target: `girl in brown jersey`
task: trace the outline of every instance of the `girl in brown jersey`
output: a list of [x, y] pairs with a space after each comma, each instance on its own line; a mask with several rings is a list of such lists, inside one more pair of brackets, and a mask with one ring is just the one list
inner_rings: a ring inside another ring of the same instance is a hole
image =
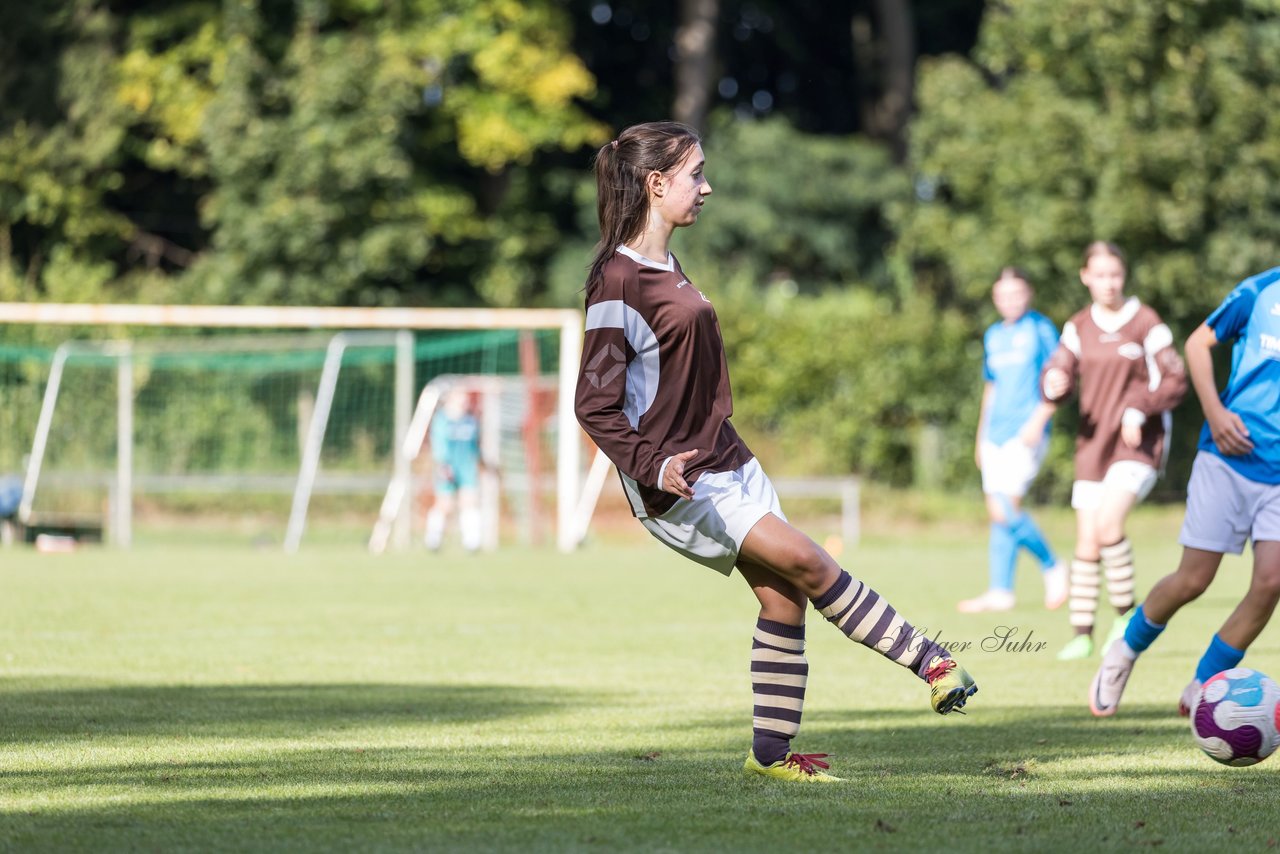
[[728, 575], [736, 567], [761, 604], [750, 657], [754, 702], [752, 746], [744, 766], [746, 773], [799, 782], [835, 782], [822, 755], [792, 753], [789, 742], [798, 733], [808, 672], [804, 649], [804, 623], [809, 603], [849, 637], [910, 670], [931, 686], [932, 707], [942, 715], [960, 707], [978, 688], [942, 647], [912, 627], [883, 597], [845, 572], [825, 550], [787, 522], [769, 479], [730, 423], [732, 399], [720, 329], [710, 299], [691, 283], [668, 248], [674, 229], [694, 224], [711, 192], [697, 132], [676, 122], [656, 122], [629, 127], [596, 154], [600, 241], [590, 267], [586, 288], [586, 330], [574, 408], [582, 427], [616, 466], [634, 513], [655, 538], [685, 556]]
[[1076, 445], [1072, 506], [1077, 510], [1077, 545], [1070, 571], [1069, 610], [1074, 636], [1057, 657], [1064, 660], [1086, 658], [1094, 653], [1093, 631], [1101, 583], [1101, 570], [1105, 570], [1109, 601], [1118, 614], [1103, 649], [1123, 633], [1135, 601], [1132, 549], [1123, 529], [1130, 510], [1151, 491], [1163, 464], [1171, 409], [1180, 402], [1188, 386], [1182, 361], [1174, 349], [1172, 333], [1153, 309], [1124, 294], [1126, 267], [1122, 252], [1113, 244], [1099, 241], [1087, 247], [1080, 276], [1093, 303], [1073, 316], [1064, 327], [1059, 347], [1046, 366], [1042, 382], [1045, 399], [1056, 404], [1079, 388], [1080, 420]]

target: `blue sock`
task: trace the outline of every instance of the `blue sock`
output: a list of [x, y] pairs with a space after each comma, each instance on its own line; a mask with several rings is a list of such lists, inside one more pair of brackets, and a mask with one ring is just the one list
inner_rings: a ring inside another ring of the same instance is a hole
[[1057, 562], [1056, 557], [1040, 529], [1027, 513], [1019, 512], [1009, 516], [1008, 525], [1018, 545], [1029, 550], [1040, 562], [1044, 571], [1053, 567]]
[[1008, 526], [1000, 523], [992, 523], [990, 527], [989, 554], [989, 589], [1012, 591], [1017, 557], [1017, 544]]
[[1243, 658], [1246, 651], [1237, 649], [1224, 642], [1216, 633], [1199, 663], [1196, 672], [1196, 677], [1202, 684], [1219, 672], [1235, 667]]
[[1130, 620], [1125, 631], [1124, 640], [1134, 652], [1141, 652], [1146, 650], [1158, 637], [1165, 630], [1165, 625], [1152, 622], [1145, 615], [1142, 605], [1139, 605]]

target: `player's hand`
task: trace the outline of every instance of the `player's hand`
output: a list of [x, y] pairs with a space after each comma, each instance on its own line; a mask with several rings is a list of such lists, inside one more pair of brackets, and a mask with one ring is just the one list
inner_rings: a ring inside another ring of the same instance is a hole
[[692, 499], [693, 491], [684, 478], [685, 464], [699, 453], [697, 449], [675, 454], [666, 465], [661, 486], [662, 491], [670, 493], [686, 499]]
[[1121, 430], [1121, 438], [1123, 443], [1128, 447], [1135, 450], [1142, 443], [1142, 427], [1138, 425], [1122, 423]]
[[1060, 399], [1066, 392], [1070, 384], [1070, 379], [1064, 370], [1057, 368], [1052, 368], [1046, 372], [1044, 380], [1044, 393], [1046, 398], [1052, 401]]
[[1234, 456], [1250, 453], [1255, 446], [1249, 437], [1249, 432], [1239, 415], [1225, 408], [1205, 415], [1216, 447], [1224, 454]]
[[1023, 425], [1018, 435], [1019, 440], [1023, 445], [1032, 450], [1037, 449], [1045, 438], [1045, 426], [1032, 423], [1028, 423]]

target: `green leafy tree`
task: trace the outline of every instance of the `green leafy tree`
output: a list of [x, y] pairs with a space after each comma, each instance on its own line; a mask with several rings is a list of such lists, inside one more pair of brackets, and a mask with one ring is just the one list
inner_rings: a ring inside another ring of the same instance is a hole
[[1024, 0], [989, 7], [972, 61], [953, 57], [927, 62], [920, 76], [919, 114], [912, 133], [919, 203], [901, 212], [901, 248], [919, 278], [934, 292], [971, 304], [983, 299], [998, 267], [1013, 262], [1029, 268], [1059, 321], [1086, 299], [1076, 277], [1082, 248], [1092, 239], [1115, 239], [1130, 255], [1135, 290], [1163, 310], [1179, 331], [1186, 332], [1237, 278], [1276, 263], [1280, 226], [1270, 214], [1280, 203], [1280, 118], [1271, 107], [1280, 70], [1280, 7], [1270, 0], [1171, 0], [1157, 4], [1129, 0]]
[[568, 23], [561, 9], [549, 0], [408, 0], [394, 4], [356, 0], [273, 2], [144, 2], [123, 7], [78, 0], [66, 5], [38, 0], [31, 4], [6, 4], [0, 24], [0, 45], [22, 61], [0, 69], [0, 286], [8, 298], [59, 298], [44, 271], [57, 253], [63, 269], [79, 263], [92, 273], [107, 265], [109, 285], [82, 298], [373, 304], [460, 301], [512, 304], [536, 298], [542, 283], [528, 255], [547, 251], [548, 217], [519, 215], [506, 204], [506, 193], [545, 151], [574, 150], [603, 140], [607, 132], [578, 105], [593, 92], [594, 79], [568, 47]]
[[[895, 211], [904, 284], [974, 313], [973, 335], [992, 318], [985, 305], [990, 283], [1001, 266], [1013, 263], [1028, 269], [1038, 289], [1040, 307], [1060, 323], [1088, 301], [1077, 275], [1083, 247], [1096, 238], [1117, 241], [1130, 256], [1130, 290], [1157, 307], [1180, 339], [1191, 331], [1239, 278], [1278, 263], [1280, 227], [1272, 213], [1280, 206], [1280, 119], [1273, 107], [1280, 70], [1280, 6], [1270, 0], [1167, 0], [1023, 0], [989, 6], [972, 60], [955, 56], [927, 62], [921, 71], [912, 143], [917, 201]], [[1183, 484], [1200, 415], [1193, 405], [1180, 408], [1168, 484]]]

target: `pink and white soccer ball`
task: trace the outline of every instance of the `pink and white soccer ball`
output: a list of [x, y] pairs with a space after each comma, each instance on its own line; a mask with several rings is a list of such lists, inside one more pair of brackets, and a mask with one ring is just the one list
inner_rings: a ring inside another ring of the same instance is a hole
[[1248, 668], [1234, 668], [1216, 674], [1203, 684], [1191, 717], [1192, 732], [1197, 744], [1205, 753], [1218, 762], [1233, 766], [1246, 766], [1256, 764], [1272, 754], [1280, 744], [1280, 686], [1266, 675]]

